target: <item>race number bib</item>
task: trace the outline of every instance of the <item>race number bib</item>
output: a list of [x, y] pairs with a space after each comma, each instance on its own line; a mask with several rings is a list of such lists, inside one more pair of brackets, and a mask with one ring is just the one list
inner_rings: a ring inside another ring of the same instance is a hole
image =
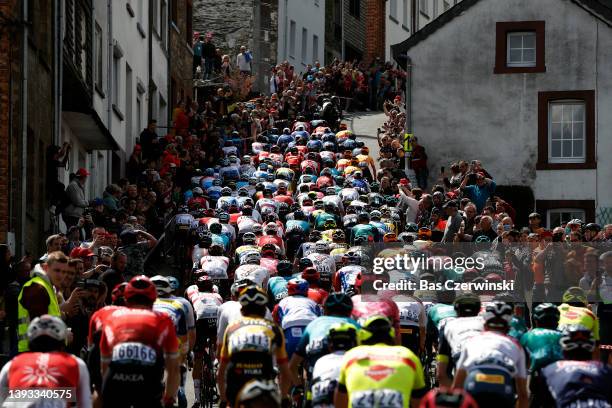
[[230, 349], [232, 353], [243, 351], [270, 351], [270, 338], [262, 333], [248, 333], [242, 334], [238, 333], [233, 335], [232, 335], [229, 341]]
[[336, 380], [326, 379], [317, 382], [313, 384], [311, 390], [312, 396], [312, 400], [313, 404], [333, 403], [333, 397], [337, 382]]
[[155, 365], [157, 358], [157, 354], [154, 349], [141, 343], [133, 342], [128, 342], [119, 344], [113, 348], [111, 361], [114, 362], [124, 364], [128, 363], [144, 365]]
[[388, 389], [381, 389], [379, 390], [372, 390], [357, 392], [352, 396], [352, 407], [355, 408], [403, 408], [403, 396], [399, 391]]

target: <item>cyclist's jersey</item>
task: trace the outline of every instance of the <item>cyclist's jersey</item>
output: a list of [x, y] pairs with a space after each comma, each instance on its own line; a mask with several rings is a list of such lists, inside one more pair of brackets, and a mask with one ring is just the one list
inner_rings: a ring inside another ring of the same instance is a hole
[[172, 321], [174, 325], [176, 334], [179, 338], [181, 352], [186, 353], [188, 345], [186, 341], [184, 341], [187, 335], [187, 325], [185, 312], [182, 303], [170, 298], [157, 298], [153, 306], [153, 310], [167, 315]]
[[579, 361], [563, 360], [552, 363], [541, 370], [550, 393], [553, 397], [558, 408], [577, 407], [610, 408], [612, 399], [612, 367], [596, 361]]
[[116, 310], [122, 308], [122, 306], [109, 305], [102, 308], [93, 313], [89, 321], [88, 342], [89, 347], [93, 345], [99, 346], [99, 337], [103, 328], [107, 318]]
[[343, 202], [350, 201], [358, 200], [359, 198], [359, 193], [356, 189], [352, 188], [345, 188], [340, 191], [340, 196]]
[[321, 311], [317, 303], [305, 296], [296, 296], [284, 297], [275, 307], [273, 311], [273, 316], [275, 320], [282, 328], [284, 330], [294, 327], [304, 327], [306, 326], [320, 315]]
[[353, 226], [351, 230], [351, 242], [358, 237], [365, 237], [367, 241], [375, 241], [380, 235], [379, 231], [373, 226], [369, 224], [358, 224]]
[[419, 301], [413, 297], [404, 295], [395, 295], [393, 298], [398, 307], [400, 315], [400, 332], [409, 334], [413, 333], [414, 328], [419, 327], [425, 327], [426, 321], [426, 317], [424, 305]]
[[316, 361], [312, 370], [312, 378], [310, 387], [312, 408], [330, 408], [334, 407], [334, 394], [340, 374], [341, 364], [345, 351], [337, 351], [323, 356]]
[[338, 382], [338, 390], [348, 392], [348, 406], [354, 408], [386, 407], [391, 408], [409, 408], [412, 394], [419, 396], [424, 394], [426, 390], [423, 370], [420, 360], [413, 352], [403, 346], [390, 346], [380, 344], [371, 346], [358, 346], [346, 352], [343, 358], [340, 375]]
[[230, 208], [230, 206], [237, 206], [238, 202], [236, 198], [231, 196], [222, 196], [220, 197], [219, 197], [216, 204], [216, 208], [219, 209], [226, 209], [226, 210]]
[[212, 185], [214, 186], [209, 187], [206, 191], [207, 196], [212, 200], [217, 200], [220, 196], [221, 198], [221, 193], [222, 187], [220, 186], [216, 186]]
[[[481, 369], [486, 367], [502, 369], [506, 372], [513, 378], [527, 379], [527, 373], [525, 355], [521, 346], [516, 340], [506, 335], [497, 332], [489, 331], [485, 331], [478, 335], [467, 339], [463, 345], [457, 365], [458, 369], [462, 368], [469, 372], [474, 369]], [[462, 318], [455, 320], [457, 323]]]
[[239, 281], [244, 279], [248, 279], [252, 281], [257, 285], [261, 287], [266, 287], [269, 278], [269, 274], [268, 270], [260, 265], [254, 264], [244, 264], [246, 265], [241, 265], [236, 269], [235, 274], [234, 281], [238, 282]]
[[191, 226], [194, 221], [194, 217], [192, 215], [188, 214], [177, 214], [175, 217], [175, 230], [178, 232], [185, 233], [189, 232]]
[[186, 294], [193, 307], [195, 314], [196, 320], [207, 319], [212, 319], [217, 320], [217, 314], [219, 306], [223, 303], [223, 301], [220, 295], [216, 293], [204, 292], [200, 292], [196, 284], [186, 288]]
[[229, 264], [229, 258], [222, 256], [215, 256], [207, 255], [202, 257], [200, 261], [201, 269], [212, 279], [227, 279], [228, 277], [227, 271]]
[[307, 257], [311, 254], [315, 253], [316, 251], [316, 244], [313, 242], [304, 242], [300, 247], [297, 254], [297, 257]]
[[179, 343], [175, 330], [175, 326], [170, 317], [166, 314], [147, 309], [120, 308], [110, 314], [106, 320], [100, 343], [101, 360], [110, 364], [110, 368], [113, 372], [109, 380], [133, 382], [135, 370], [138, 376], [160, 382], [163, 376], [164, 359], [178, 357]]
[[332, 277], [336, 271], [336, 266], [334, 258], [330, 254], [315, 253], [317, 252], [307, 255], [307, 258], [311, 260], [315, 268], [320, 275], [320, 281], [323, 286], [327, 285], [331, 285]]
[[400, 321], [399, 310], [395, 302], [389, 298], [376, 295], [356, 295], [351, 298], [353, 302], [353, 308], [352, 315], [360, 324], [368, 318], [375, 315], [381, 315], [390, 319], [397, 334], [399, 334], [400, 328]]
[[330, 247], [332, 248], [329, 254], [333, 257], [336, 264], [336, 270], [338, 270], [342, 268], [343, 262], [343, 258], [346, 253], [348, 249], [348, 246], [344, 243], [330, 243]]
[[278, 213], [279, 203], [269, 198], [260, 198], [255, 204], [255, 210], [256, 210], [261, 214], [267, 214], [272, 212], [277, 213]]
[[561, 332], [557, 330], [546, 329], [542, 328], [534, 328], [526, 333], [521, 337], [520, 342], [527, 352], [530, 358], [530, 371], [534, 372], [553, 362], [563, 359], [562, 349], [559, 343]]
[[358, 265], [348, 265], [339, 269], [334, 276], [333, 281], [333, 286], [336, 291], [340, 291], [346, 293], [351, 287], [355, 285], [356, 279], [359, 273], [363, 274], [367, 272], [366, 268], [362, 266]]
[[[0, 401], [4, 401], [10, 396], [10, 392], [31, 389], [37, 389], [50, 390], [58, 388], [70, 388], [74, 398], [80, 408], [88, 408], [92, 407], [89, 370], [86, 364], [80, 358], [64, 352], [27, 352], [18, 355], [4, 365], [0, 373]], [[19, 402], [12, 404], [6, 401], [2, 407], [17, 406], [36, 406], [67, 407], [66, 400], [48, 398], [44, 398], [31, 405]]]
[[335, 221], [336, 217], [332, 214], [324, 212], [320, 212], [315, 218], [314, 221], [315, 229], [319, 230], [323, 230], [325, 222], [329, 220]]
[[276, 275], [277, 271], [277, 269], [278, 259], [272, 258], [264, 257], [260, 259], [260, 266], [261, 266], [268, 270], [268, 272], [271, 277]]
[[274, 276], [269, 279], [268, 284], [267, 291], [270, 297], [277, 303], [288, 295], [287, 290], [287, 284], [289, 280], [293, 279], [293, 276]]
[[192, 262], [195, 264], [199, 267], [200, 265], [200, 259], [208, 254], [208, 249], [204, 248], [202, 248], [198, 245], [195, 245], [192, 250]]
[[460, 356], [462, 348], [469, 339], [480, 334], [484, 329], [484, 322], [481, 316], [472, 316], [470, 317], [459, 317], [449, 321], [439, 330], [439, 348], [437, 360], [441, 362], [448, 362], [450, 356], [455, 363]]
[[309, 233], [310, 229], [310, 225], [307, 221], [303, 220], [288, 220], [286, 223], [286, 235], [289, 236], [290, 234], [301, 233], [305, 235]]
[[202, 189], [206, 190], [213, 186], [213, 179], [214, 181], [216, 177], [212, 176], [205, 176], [200, 179], [200, 185]]
[[247, 259], [247, 255], [255, 253], [260, 254], [260, 249], [261, 248], [256, 245], [242, 245], [235, 250], [235, 256], [236, 260], [239, 265], [244, 263]]
[[183, 297], [180, 297], [172, 295], [168, 298], [179, 302], [183, 305], [183, 309], [185, 313], [187, 330], [195, 329], [195, 323], [194, 310], [192, 305], [190, 301]]
[[231, 180], [236, 180], [240, 177], [239, 171], [236, 167], [230, 166], [225, 166], [227, 167], [222, 167], [219, 171], [219, 177], [222, 181]]
[[440, 303], [431, 306], [428, 311], [428, 319], [439, 331], [449, 319], [453, 319], [457, 317], [456, 310], [455, 312], [454, 306]]
[[585, 307], [575, 307], [564, 303], [559, 306], [560, 315], [558, 327], [561, 332], [564, 327], [571, 325], [581, 325], [590, 330], [593, 334], [596, 341], [599, 341], [599, 321], [595, 314]]

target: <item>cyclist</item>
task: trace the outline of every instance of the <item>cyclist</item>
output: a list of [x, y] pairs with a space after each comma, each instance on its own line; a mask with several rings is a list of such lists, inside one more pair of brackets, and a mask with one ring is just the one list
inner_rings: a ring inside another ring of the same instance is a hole
[[290, 369], [293, 375], [294, 380], [297, 384], [298, 373], [298, 369], [303, 362], [305, 362], [304, 367], [307, 374], [307, 379], [311, 378], [313, 368], [318, 359], [328, 352], [325, 340], [329, 330], [333, 326], [338, 324], [347, 323], [357, 328], [359, 327], [358, 323], [350, 317], [353, 307], [352, 301], [348, 295], [338, 292], [330, 294], [325, 301], [324, 306], [324, 315], [316, 318], [307, 325], [296, 349], [290, 361]]
[[276, 385], [273, 381], [265, 380], [251, 380], [244, 385], [240, 391], [233, 406], [237, 408], [256, 408], [260, 407], [273, 408], [281, 408], [281, 396]]
[[529, 383], [531, 406], [540, 406], [539, 395], [538, 391], [542, 386], [541, 369], [547, 365], [563, 358], [561, 347], [559, 341], [561, 336], [561, 332], [557, 330], [560, 313], [557, 307], [550, 303], [543, 303], [536, 306], [533, 313], [534, 328], [530, 330], [521, 337], [520, 342], [526, 351], [530, 361], [529, 371], [530, 373]]
[[356, 279], [359, 274], [365, 274], [367, 271], [365, 267], [361, 266], [362, 260], [360, 254], [352, 251], [344, 254], [342, 258], [343, 266], [337, 271], [333, 277], [333, 288], [337, 291], [347, 292], [355, 283]]
[[326, 290], [321, 287], [320, 276], [319, 272], [313, 267], [309, 267], [304, 270], [301, 275], [301, 278], [307, 281], [309, 285], [307, 296], [309, 298], [316, 302], [317, 304], [322, 306], [325, 300], [329, 294]]
[[412, 350], [415, 354], [420, 355], [425, 351], [426, 323], [426, 313], [422, 300], [415, 296], [413, 291], [409, 291], [393, 296], [393, 298], [398, 307], [400, 316], [400, 330], [402, 345]]
[[203, 256], [200, 260], [200, 267], [204, 273], [205, 273], [213, 279], [223, 280], [228, 279], [228, 269], [230, 265], [230, 259], [226, 256], [224, 256], [224, 247], [218, 242], [212, 242], [208, 250], [208, 254]]
[[291, 381], [283, 333], [273, 322], [265, 319], [267, 308], [268, 298], [264, 290], [257, 286], [249, 286], [242, 289], [239, 295], [242, 317], [230, 324], [226, 329], [222, 346], [217, 380], [222, 401], [235, 401], [239, 391], [249, 380], [274, 380], [274, 359], [278, 367], [281, 394], [286, 400]]
[[474, 400], [469, 393], [462, 389], [451, 389], [444, 387], [433, 389], [426, 394], [421, 401], [420, 408], [479, 408], [478, 405]]
[[[200, 407], [200, 381], [202, 374], [202, 365], [203, 357], [208, 341], [215, 346], [217, 333], [216, 333], [218, 309], [222, 305], [223, 301], [220, 295], [213, 292], [213, 283], [209, 276], [203, 275], [196, 280], [196, 284], [191, 286], [186, 289], [186, 294], [194, 309], [196, 318], [196, 339], [194, 349], [194, 360], [192, 377], [194, 382], [195, 400], [194, 408]], [[214, 353], [214, 346], [208, 353]]]
[[439, 331], [439, 347], [436, 359], [438, 363], [437, 368], [438, 381], [440, 385], [447, 386], [451, 386], [451, 379], [449, 375], [459, 358], [463, 346], [470, 337], [478, 335], [484, 328], [484, 323], [482, 317], [477, 314], [480, 312], [481, 304], [480, 299], [475, 295], [471, 293], [464, 293], [457, 296], [453, 304], [458, 317], [448, 321]]
[[[102, 398], [105, 406], [168, 406], [172, 406], [178, 389], [180, 377], [179, 364], [179, 344], [174, 325], [169, 315], [153, 311], [153, 305], [157, 297], [156, 287], [147, 277], [140, 275], [130, 280], [125, 290], [125, 299], [128, 307], [115, 310], [107, 318], [100, 342], [100, 347], [103, 377]], [[162, 382], [165, 368], [166, 374], [165, 391]]]
[[[483, 316], [484, 324], [484, 332], [480, 335], [467, 338], [461, 351], [453, 384], [453, 388], [465, 388], [481, 406], [515, 407], [515, 392], [518, 396], [516, 407], [528, 407], [527, 375], [525, 356], [522, 348], [514, 338], [507, 336], [510, 326], [513, 310], [509, 304], [503, 302], [495, 301], [487, 305]], [[446, 325], [446, 329], [454, 322], [459, 322], [463, 319], [459, 318]]]
[[296, 349], [303, 335], [304, 330], [306, 326], [320, 315], [320, 309], [317, 303], [307, 297], [309, 286], [306, 280], [300, 278], [296, 279], [291, 279], [287, 284], [287, 292], [288, 296], [281, 300], [274, 308], [272, 314], [276, 323], [281, 327], [284, 333], [287, 354], [290, 358]]
[[309, 391], [307, 394], [308, 399], [311, 403], [312, 408], [329, 408], [333, 407], [334, 397], [334, 392], [336, 388], [340, 374], [341, 363], [344, 355], [347, 351], [357, 346], [357, 328], [353, 325], [349, 323], [336, 323], [329, 328], [327, 335], [326, 348], [327, 353], [316, 361], [312, 370], [312, 378], [308, 387]]
[[609, 407], [612, 400], [612, 368], [604, 363], [594, 360], [594, 353], [596, 342], [591, 331], [579, 325], [569, 325], [564, 328], [560, 341], [564, 359], [550, 364], [542, 369], [542, 376], [546, 387], [542, 387], [540, 391], [543, 407]]
[[235, 271], [234, 276], [234, 281], [238, 281], [248, 279], [252, 281], [260, 287], [266, 287], [270, 274], [268, 270], [260, 265], [261, 257], [259, 253], [252, 252], [245, 256], [244, 261]]
[[337, 387], [334, 399], [334, 406], [338, 408], [355, 407], [371, 407], [379, 406], [405, 408], [418, 405], [420, 397], [424, 395], [426, 391], [422, 366], [420, 361], [414, 353], [405, 347], [395, 345], [396, 334], [391, 322], [385, 316], [372, 316], [365, 321], [358, 333], [359, 346], [347, 351], [343, 358]]
[[[28, 351], [18, 355], [4, 365], [0, 373], [0, 401], [5, 401], [15, 392], [30, 389], [39, 389], [50, 390], [58, 388], [67, 388], [76, 394], [64, 397], [74, 398], [79, 408], [90, 408], [92, 404], [90, 388], [90, 380], [88, 368], [83, 360], [64, 351], [67, 333], [66, 324], [58, 317], [47, 314], [33, 318], [27, 329]], [[41, 398], [31, 406], [35, 406], [47, 404], [51, 406], [54, 402], [60, 406], [66, 404], [62, 401], [53, 401]], [[21, 402], [17, 398], [16, 404], [21, 406]], [[4, 406], [10, 406], [8, 402]]]
[[193, 327], [189, 327], [188, 322], [188, 313], [183, 304], [183, 303], [173, 298], [172, 293], [172, 288], [169, 281], [165, 276], [157, 275], [151, 278], [151, 282], [155, 285], [157, 293], [157, 298], [153, 306], [154, 310], [167, 314], [172, 320], [175, 326], [176, 332], [179, 339], [180, 346], [181, 362], [193, 347], [193, 343], [195, 343], [195, 322], [193, 318], [193, 309], [190, 318], [194, 322]]
[[276, 266], [276, 276], [271, 277], [268, 281], [267, 291], [268, 295], [271, 299], [274, 305], [287, 296], [287, 283], [293, 278], [293, 265], [287, 260], [279, 260]]
[[597, 317], [588, 307], [587, 298], [585, 293], [580, 287], [570, 287], [563, 295], [563, 302], [559, 307], [560, 314], [559, 323], [559, 329], [563, 330], [566, 326], [579, 324], [591, 331], [596, 342], [595, 354], [597, 359], [599, 356], [599, 321]]

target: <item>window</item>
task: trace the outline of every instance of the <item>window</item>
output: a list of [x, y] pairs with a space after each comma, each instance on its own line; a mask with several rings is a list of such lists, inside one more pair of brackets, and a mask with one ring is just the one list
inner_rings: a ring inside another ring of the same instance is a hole
[[103, 48], [104, 50], [103, 41], [103, 32], [101, 27], [96, 22], [95, 25], [94, 52], [95, 64], [95, 68], [94, 79], [96, 88], [99, 93], [103, 94]]
[[585, 128], [585, 103], [582, 101], [557, 101], [549, 103], [548, 122], [549, 120], [549, 162], [553, 163], [574, 162], [584, 162]]
[[445, 0], [443, 0], [443, 11], [447, 11], [451, 6], [449, 2]]
[[397, 17], [398, 19], [397, 12], [397, 0], [390, 0], [389, 3], [389, 8], [390, 8], [389, 12], [389, 16], [392, 21], [398, 22]]
[[561, 169], [591, 169], [596, 168], [595, 148], [595, 106], [594, 90], [586, 91], [572, 91], [540, 92], [538, 96], [538, 160], [536, 168], [540, 170]]
[[191, 2], [191, 0], [185, 0], [186, 2], [186, 21], [185, 40], [189, 47], [191, 47], [193, 40], [192, 26], [193, 14], [193, 10]]
[[292, 20], [290, 22], [289, 44], [289, 54], [292, 58], [295, 54], [295, 50], [296, 32], [296, 22]]
[[361, 1], [359, 0], [349, 0], [349, 11], [350, 15], [358, 19], [360, 18], [360, 11]]
[[317, 35], [313, 35], [313, 46], [312, 50], [313, 62], [319, 59], [319, 39]]
[[137, 132], [139, 132], [143, 129], [142, 120], [142, 105], [141, 98], [139, 95], [136, 99], [136, 126]]
[[150, 6], [152, 9], [152, 19], [153, 19], [152, 23], [152, 28], [155, 33], [159, 35], [160, 32], [159, 27], [159, 1], [157, 0], [151, 0], [150, 2]]
[[143, 20], [144, 10], [144, 0], [137, 0], [137, 17], [138, 21], [142, 24]]
[[405, 29], [408, 29], [409, 26], [408, 21], [408, 14], [409, 16], [408, 9], [408, 0], [403, 0], [402, 9], [402, 24]]
[[167, 18], [168, 20], [167, 11], [167, 3], [165, 0], [161, 0], [160, 7], [160, 25], [159, 23], [162, 47], [165, 49], [167, 48]]
[[419, 0], [419, 11], [427, 17], [429, 16], [429, 13], [428, 0]]
[[511, 73], [533, 73], [546, 72], [545, 61], [545, 21], [526, 21], [522, 22], [496, 22], [496, 48], [494, 73], [498, 74]]
[[119, 107], [120, 93], [120, 83], [121, 77], [120, 79], [121, 74], [120, 63], [121, 57], [117, 56], [116, 53], [113, 56], [113, 92], [112, 99], [113, 105], [117, 108]]
[[507, 67], [534, 67], [536, 63], [536, 58], [535, 54], [536, 48], [536, 34], [533, 30], [528, 32], [512, 32], [507, 34]]
[[306, 64], [308, 56], [307, 50], [308, 51], [307, 47], [308, 45], [308, 32], [307, 28], [303, 28], [302, 31], [302, 43], [301, 54], [302, 62]]
[[553, 209], [547, 211], [547, 224], [550, 228], [554, 228], [561, 225], [568, 223], [571, 219], [576, 219], [585, 220], [585, 211], [581, 209], [558, 208], [560, 209]]

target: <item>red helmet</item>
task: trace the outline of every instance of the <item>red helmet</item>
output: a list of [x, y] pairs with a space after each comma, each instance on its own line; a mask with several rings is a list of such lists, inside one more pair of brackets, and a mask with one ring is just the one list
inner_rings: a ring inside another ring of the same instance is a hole
[[126, 286], [124, 296], [127, 302], [135, 296], [143, 296], [153, 302], [157, 299], [157, 290], [155, 286], [147, 276], [143, 275], [137, 275], [130, 280]]
[[113, 304], [117, 304], [119, 302], [125, 301], [125, 291], [128, 285], [128, 283], [127, 282], [123, 282], [115, 286], [111, 293], [112, 302]]
[[320, 279], [320, 273], [313, 267], [306, 267], [302, 272], [301, 278], [311, 283], [318, 283]]
[[300, 278], [295, 278], [290, 280], [287, 284], [287, 291], [289, 296], [298, 295], [306, 296], [308, 292], [309, 287], [309, 283], [305, 280]]
[[445, 387], [442, 387], [437, 389], [433, 389], [427, 393], [420, 403], [420, 408], [464, 408], [478, 408], [478, 405], [471, 395], [462, 389], [455, 389], [451, 390]]

